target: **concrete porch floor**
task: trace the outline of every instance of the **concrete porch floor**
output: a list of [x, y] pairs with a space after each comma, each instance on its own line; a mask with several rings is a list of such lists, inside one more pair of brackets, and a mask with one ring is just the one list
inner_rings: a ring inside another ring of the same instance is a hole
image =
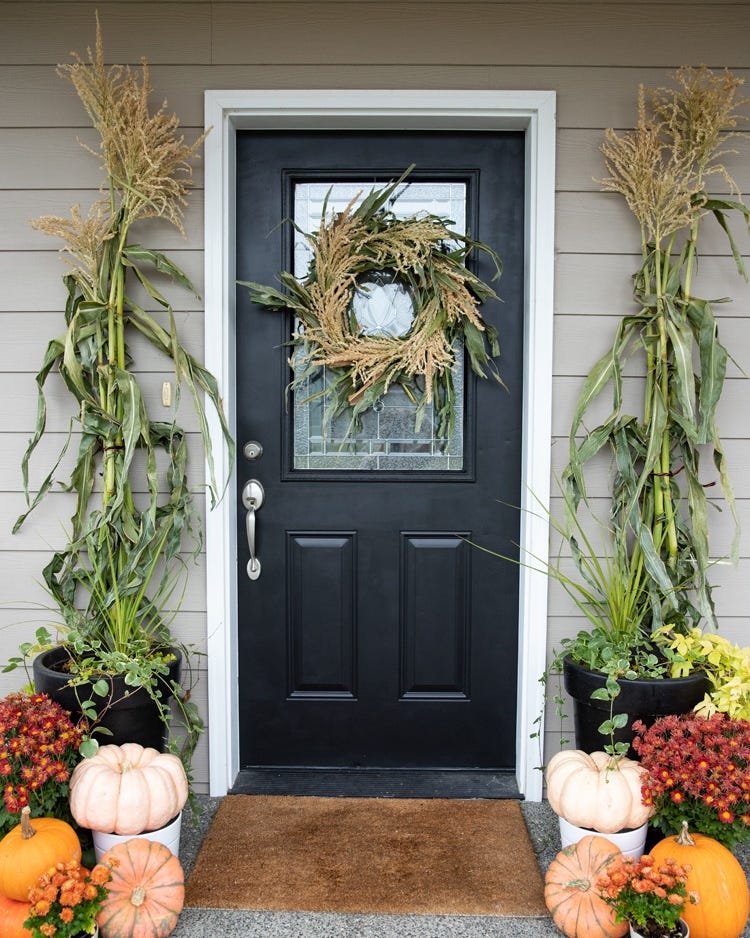
[[[503, 917], [367, 915], [184, 908], [173, 938], [557, 938], [561, 935], [549, 918]], [[542, 874], [560, 848], [557, 818], [547, 803], [522, 803], [522, 809]], [[198, 828], [183, 822], [181, 844], [181, 859], [187, 876], [193, 866], [198, 850], [220, 800], [199, 796], [201, 811]], [[737, 855], [746, 873], [750, 870], [750, 847], [738, 849]], [[746, 928], [740, 938], [750, 938], [750, 928]]]

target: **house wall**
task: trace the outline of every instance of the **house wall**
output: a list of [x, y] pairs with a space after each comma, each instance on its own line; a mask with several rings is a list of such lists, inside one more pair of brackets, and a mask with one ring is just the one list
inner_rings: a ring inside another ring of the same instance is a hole
[[[20, 460], [35, 421], [35, 373], [48, 339], [62, 331], [63, 269], [54, 241], [31, 229], [27, 220], [42, 214], [67, 214], [70, 205], [94, 200], [100, 176], [96, 162], [76, 141], [95, 142], [71, 85], [56, 76], [55, 67], [94, 41], [94, 9], [99, 10], [108, 60], [137, 65], [142, 55], [149, 60], [156, 101], [166, 98], [191, 139], [203, 128], [203, 90], [235, 88], [371, 88], [550, 89], [557, 91], [557, 144], [553, 463], [558, 470], [565, 463], [566, 433], [582, 378], [607, 345], [619, 315], [630, 306], [630, 277], [638, 265], [639, 231], [618, 196], [600, 192], [594, 178], [605, 174], [598, 150], [604, 128], [632, 126], [638, 84], [661, 85], [678, 65], [703, 63], [750, 78], [750, 2], [442, 2], [368, 2], [300, 0], [293, 2], [100, 2], [0, 2], [0, 468], [0, 662], [8, 658], [39, 624], [52, 621], [38, 580], [51, 549], [61, 543], [70, 509], [67, 495], [53, 493], [14, 537], [9, 529], [23, 506]], [[721, 238], [706, 232], [698, 288], [704, 296], [733, 296], [734, 302], [719, 307], [721, 334], [734, 358], [719, 416], [741, 517], [750, 516], [750, 386], [739, 369], [750, 371], [750, 286], [736, 276]], [[203, 201], [201, 165], [186, 217], [186, 237], [158, 222], [143, 231], [144, 242], [167, 253], [192, 276], [200, 292], [203, 278]], [[750, 535], [743, 536], [739, 568], [720, 566], [714, 574], [722, 632], [745, 643], [748, 623], [745, 583], [750, 566]], [[176, 627], [184, 639], [205, 646], [205, 569], [201, 561], [191, 571]], [[32, 486], [39, 484], [67, 430], [70, 411], [58, 381], [52, 378], [48, 436], [32, 465]], [[202, 355], [203, 322], [201, 301], [169, 286], [186, 347]], [[136, 342], [132, 348], [159, 417], [169, 414], [160, 404], [162, 383], [171, 379], [163, 361]], [[553, 585], [549, 608], [549, 648], [580, 625], [573, 608]], [[750, 143], [736, 140], [727, 163], [741, 187], [750, 190]], [[203, 480], [196, 421], [186, 407], [179, 418], [193, 433], [193, 479], [197, 488]], [[204, 740], [194, 762], [198, 790], [207, 785], [207, 746]], [[716, 514], [714, 552], [720, 555], [729, 539], [726, 517]], [[547, 720], [546, 749], [554, 747], [562, 729], [552, 713]], [[24, 679], [16, 673], [0, 675], [1, 694], [17, 689]], [[607, 493], [605, 468], [591, 482], [598, 497]], [[205, 707], [206, 681], [202, 680], [193, 697]], [[748, 234], [740, 232], [744, 254], [750, 254]]]

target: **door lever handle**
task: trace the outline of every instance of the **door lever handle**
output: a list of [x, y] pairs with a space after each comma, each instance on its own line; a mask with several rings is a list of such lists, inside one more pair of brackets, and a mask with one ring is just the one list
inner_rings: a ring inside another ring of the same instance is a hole
[[259, 480], [251, 479], [244, 486], [242, 492], [242, 502], [247, 511], [246, 518], [246, 529], [250, 558], [247, 565], [247, 574], [250, 580], [257, 580], [261, 573], [261, 564], [256, 552], [256, 512], [262, 505], [264, 501], [264, 490]]

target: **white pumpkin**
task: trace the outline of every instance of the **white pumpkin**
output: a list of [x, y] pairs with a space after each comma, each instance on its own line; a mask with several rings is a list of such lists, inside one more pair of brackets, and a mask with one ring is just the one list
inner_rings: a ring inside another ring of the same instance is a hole
[[644, 805], [641, 799], [642, 775], [644, 771], [639, 763], [624, 757], [613, 759], [604, 752], [586, 753], [580, 750], [564, 750], [555, 754], [548, 764], [545, 774], [548, 800], [553, 810], [571, 824], [606, 834], [629, 828], [637, 828], [646, 822], [653, 813], [653, 807]]
[[188, 783], [183, 765], [177, 756], [133, 743], [101, 746], [93, 757], [85, 759], [75, 767], [70, 780], [70, 808], [75, 821], [82, 826], [96, 831], [129, 835], [158, 829], [163, 826], [182, 810], [188, 795]]

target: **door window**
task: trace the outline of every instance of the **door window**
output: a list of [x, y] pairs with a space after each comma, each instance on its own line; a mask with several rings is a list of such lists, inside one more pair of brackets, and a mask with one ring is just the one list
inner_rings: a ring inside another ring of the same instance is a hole
[[[293, 469], [298, 470], [325, 470], [460, 471], [464, 469], [464, 351], [462, 343], [457, 343], [453, 374], [456, 414], [455, 427], [450, 441], [438, 436], [432, 405], [428, 406], [420, 427], [416, 429], [416, 407], [400, 387], [391, 388], [362, 418], [362, 429], [351, 431], [349, 415], [344, 414], [331, 421], [325, 419], [326, 399], [325, 390], [332, 377], [327, 369], [323, 369], [292, 395], [293, 433]], [[328, 216], [341, 211], [355, 198], [359, 202], [382, 183], [352, 181], [332, 182], [295, 182], [293, 200], [295, 225], [294, 276], [304, 280], [313, 255], [303, 233], [319, 230], [326, 199]], [[408, 331], [413, 317], [413, 305], [407, 290], [399, 284], [391, 282], [386, 270], [381, 276], [371, 277], [354, 292], [352, 307], [359, 324], [366, 332], [402, 335]], [[389, 206], [400, 219], [427, 212], [450, 220], [452, 230], [459, 234], [466, 234], [466, 182], [406, 183]]]

